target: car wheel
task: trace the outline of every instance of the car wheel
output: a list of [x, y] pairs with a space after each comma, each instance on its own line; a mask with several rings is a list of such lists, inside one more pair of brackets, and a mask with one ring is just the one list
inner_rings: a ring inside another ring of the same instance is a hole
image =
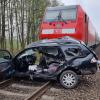
[[66, 70], [68, 71], [64, 71], [60, 76], [60, 83], [64, 88], [71, 89], [77, 86], [78, 82], [78, 77], [76, 73], [70, 70]]

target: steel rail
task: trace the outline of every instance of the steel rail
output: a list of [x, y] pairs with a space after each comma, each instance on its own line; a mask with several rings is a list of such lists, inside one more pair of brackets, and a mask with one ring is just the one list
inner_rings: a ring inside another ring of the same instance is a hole
[[9, 85], [9, 84], [15, 80], [11, 79], [13, 78], [5, 80], [1, 82], [0, 83], [0, 89], [5, 87]]
[[49, 82], [47, 82], [34, 92], [28, 97], [23, 100], [36, 100], [43, 95], [46, 91], [51, 85], [51, 84], [50, 80]]

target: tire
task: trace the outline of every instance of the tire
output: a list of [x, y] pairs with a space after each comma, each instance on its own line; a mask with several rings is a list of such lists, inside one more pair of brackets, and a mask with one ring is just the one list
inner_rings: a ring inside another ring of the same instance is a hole
[[78, 83], [78, 77], [76, 73], [70, 70], [69, 70], [62, 72], [62, 74], [60, 76], [60, 83], [63, 87], [67, 89], [71, 89], [76, 87]]

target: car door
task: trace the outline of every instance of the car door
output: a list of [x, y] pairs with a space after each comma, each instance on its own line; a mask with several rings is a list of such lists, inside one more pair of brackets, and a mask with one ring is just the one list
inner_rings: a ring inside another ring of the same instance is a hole
[[0, 50], [0, 78], [3, 77], [4, 77], [8, 74], [10, 74], [11, 69], [12, 71], [11, 65], [12, 57], [10, 53], [6, 50]]
[[12, 56], [9, 51], [5, 50], [0, 50], [0, 64], [3, 63], [4, 63], [8, 62], [12, 60]]

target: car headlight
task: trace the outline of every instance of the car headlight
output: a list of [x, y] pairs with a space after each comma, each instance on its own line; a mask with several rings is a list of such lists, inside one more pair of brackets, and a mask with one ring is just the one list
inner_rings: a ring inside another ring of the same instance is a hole
[[54, 33], [54, 29], [43, 29], [42, 32], [42, 34], [53, 34]]
[[62, 29], [62, 31], [63, 35], [64, 33], [68, 33], [72, 34], [75, 33], [75, 28], [69, 28], [67, 29]]
[[91, 60], [91, 63], [96, 63], [97, 61], [95, 57], [94, 56]]

